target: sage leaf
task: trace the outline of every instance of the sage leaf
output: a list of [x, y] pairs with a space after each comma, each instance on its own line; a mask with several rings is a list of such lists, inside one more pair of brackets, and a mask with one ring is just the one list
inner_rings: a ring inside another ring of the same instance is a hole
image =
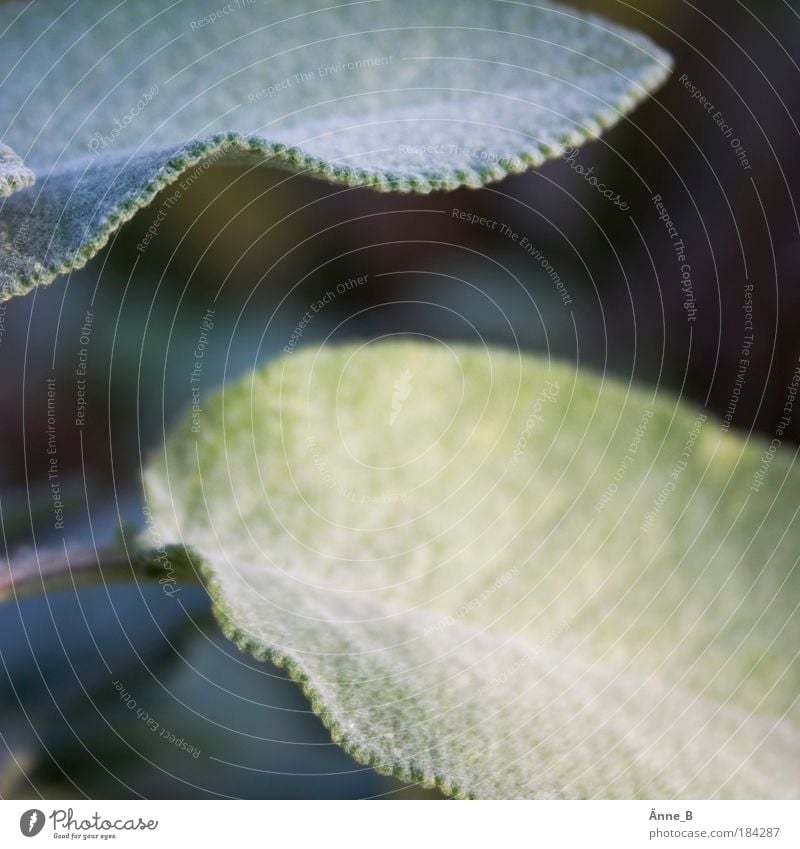
[[214, 11], [202, 0], [166, 4], [153, 0], [109, 4], [96, 0], [1, 4], [0, 8], [0, 136], [23, 157], [37, 177], [37, 187], [15, 192], [1, 205], [0, 230], [16, 241], [14, 263], [5, 242], [0, 248], [0, 298], [4, 299], [87, 263], [120, 225], [169, 186], [168, 200], [212, 164], [264, 164], [350, 186], [369, 186], [382, 191], [422, 192], [483, 184], [542, 163], [568, 145], [578, 145], [615, 123], [667, 77], [672, 58], [644, 37], [589, 14], [546, 3], [483, 2], [433, 3], [420, 0], [371, 0], [322, 6], [308, 0], [238, 0]]
[[337, 743], [359, 760], [406, 780], [423, 782], [458, 797], [615, 798], [795, 798], [800, 792], [800, 717], [798, 713], [798, 473], [793, 452], [731, 434], [699, 408], [550, 361], [503, 350], [402, 341], [297, 350], [225, 389], [175, 428], [144, 474], [150, 530], [163, 544], [188, 545], [208, 584], [222, 628], [241, 648], [284, 667], [300, 683]]

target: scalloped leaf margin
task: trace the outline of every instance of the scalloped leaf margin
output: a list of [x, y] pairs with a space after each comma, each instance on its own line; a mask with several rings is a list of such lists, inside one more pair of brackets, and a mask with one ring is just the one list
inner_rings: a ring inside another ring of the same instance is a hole
[[211, 14], [202, 0], [169, 4], [148, 0], [109, 5], [98, 0], [58, 1], [25, 5], [14, 2], [0, 5], [0, 54], [6, 78], [0, 90], [0, 136], [24, 157], [39, 184], [6, 197], [0, 208], [0, 300], [22, 292], [87, 263], [120, 225], [189, 171], [227, 162], [264, 164], [346, 185], [409, 193], [482, 185], [539, 165], [569, 145], [579, 145], [617, 122], [669, 76], [672, 58], [643, 36], [594, 16], [558, 5], [466, 0], [457, 4], [388, 0], [320, 6], [307, 2], [235, 3]]

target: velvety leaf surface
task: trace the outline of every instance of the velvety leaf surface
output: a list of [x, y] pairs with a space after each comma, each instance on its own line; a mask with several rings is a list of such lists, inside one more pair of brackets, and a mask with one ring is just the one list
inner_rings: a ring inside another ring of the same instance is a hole
[[770, 454], [764, 473], [765, 442], [735, 438], [697, 409], [561, 365], [509, 352], [408, 341], [296, 351], [203, 403], [204, 410], [176, 428], [144, 477], [152, 527], [164, 544], [187, 544], [196, 552], [225, 632], [242, 647], [285, 666], [303, 687], [337, 742], [362, 761], [403, 778], [433, 783], [453, 795], [487, 797], [796, 797], [800, 792], [798, 708], [798, 473], [788, 450]]
[[203, 1], [56, 2], [0, 5], [0, 136], [22, 156], [37, 176], [37, 187], [14, 194], [0, 210], [0, 234], [18, 239], [16, 262], [9, 266], [8, 247], [0, 247], [0, 297], [7, 297], [85, 263], [120, 225], [168, 185], [188, 180], [211, 164], [247, 159], [349, 185], [420, 192], [463, 185], [477, 186], [536, 165], [559, 152], [564, 143], [579, 144], [616, 122], [669, 74], [671, 58], [644, 37], [581, 12], [558, 6], [475, 0], [447, 4], [417, 0], [367, 0], [321, 7], [311, 0], [236, 0], [216, 10]]

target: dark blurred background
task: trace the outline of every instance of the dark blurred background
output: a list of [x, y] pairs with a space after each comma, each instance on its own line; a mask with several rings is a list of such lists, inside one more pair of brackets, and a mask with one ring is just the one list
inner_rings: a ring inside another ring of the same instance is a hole
[[[72, 404], [80, 349], [86, 348], [87, 420], [81, 429], [64, 420], [57, 433], [66, 537], [75, 542], [101, 542], [142, 524], [140, 473], [141, 460], [192, 402], [189, 379], [205, 313], [212, 308], [200, 397], [279, 353], [311, 303], [344, 280], [366, 276], [366, 281], [335, 297], [306, 327], [301, 344], [409, 333], [519, 347], [686, 396], [744, 431], [774, 432], [800, 352], [799, 230], [800, 13], [795, 1], [717, 2], [587, 0], [576, 4], [647, 33], [676, 57], [675, 75], [664, 88], [602, 139], [581, 149], [571, 163], [560, 160], [485, 189], [419, 197], [382, 195], [269, 171], [214, 167], [184, 193], [145, 252], [136, 249], [153, 217], [142, 211], [86, 269], [0, 307], [0, 515], [6, 551], [62, 542], [53, 529], [48, 480], [46, 380], [55, 376], [61, 404]], [[204, 592], [188, 587], [171, 599], [154, 586], [130, 584], [32, 598], [0, 606], [0, 797], [340, 797], [437, 795], [377, 775], [350, 760], [330, 740], [298, 690], [281, 672], [243, 655], [217, 633]], [[200, 755], [159, 740], [121, 699], [113, 681]], [[529, 239], [536, 254], [500, 233], [453, 218], [454, 208], [482, 215]], [[681, 263], [652, 196], [659, 195], [686, 249]], [[597, 175], [629, 208], [611, 203], [581, 176], [575, 163]], [[751, 284], [753, 328], [746, 328], [744, 305]], [[93, 316], [88, 344], [80, 341], [88, 310]], [[784, 440], [798, 442], [800, 418]], [[686, 289], [680, 273], [683, 263], [691, 268]], [[715, 105], [709, 113], [692, 91]], [[753, 334], [743, 364], [743, 340]]]

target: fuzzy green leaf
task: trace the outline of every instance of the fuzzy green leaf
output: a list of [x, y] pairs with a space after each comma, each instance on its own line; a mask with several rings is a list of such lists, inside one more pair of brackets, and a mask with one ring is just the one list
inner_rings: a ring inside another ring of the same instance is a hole
[[338, 743], [359, 760], [406, 779], [430, 783], [453, 795], [485, 797], [797, 797], [800, 792], [800, 732], [798, 710], [798, 472], [789, 451], [769, 452], [765, 443], [733, 436], [696, 409], [548, 361], [501, 351], [399, 342], [294, 352], [203, 403], [204, 410], [177, 427], [144, 476], [150, 522], [160, 542], [191, 545], [204, 572], [223, 628], [241, 647], [287, 668], [303, 687]]
[[168, 185], [195, 177], [197, 171], [221, 162], [259, 162], [343, 184], [415, 192], [480, 185], [542, 163], [566, 143], [579, 144], [610, 126], [667, 77], [672, 59], [644, 37], [590, 15], [558, 6], [477, 0], [441, 4], [427, 0], [365, 0], [319, 8], [314, 2], [237, 0], [216, 11], [200, 0], [166, 4], [158, 0], [139, 0], [110, 5], [99, 0], [59, 1], [0, 5], [0, 135], [23, 156], [40, 183], [35, 189], [14, 194], [0, 210], [0, 230], [14, 237], [23, 230], [15, 263], [9, 267], [7, 249], [0, 247], [0, 300], [83, 264], [103, 246], [112, 232]]

